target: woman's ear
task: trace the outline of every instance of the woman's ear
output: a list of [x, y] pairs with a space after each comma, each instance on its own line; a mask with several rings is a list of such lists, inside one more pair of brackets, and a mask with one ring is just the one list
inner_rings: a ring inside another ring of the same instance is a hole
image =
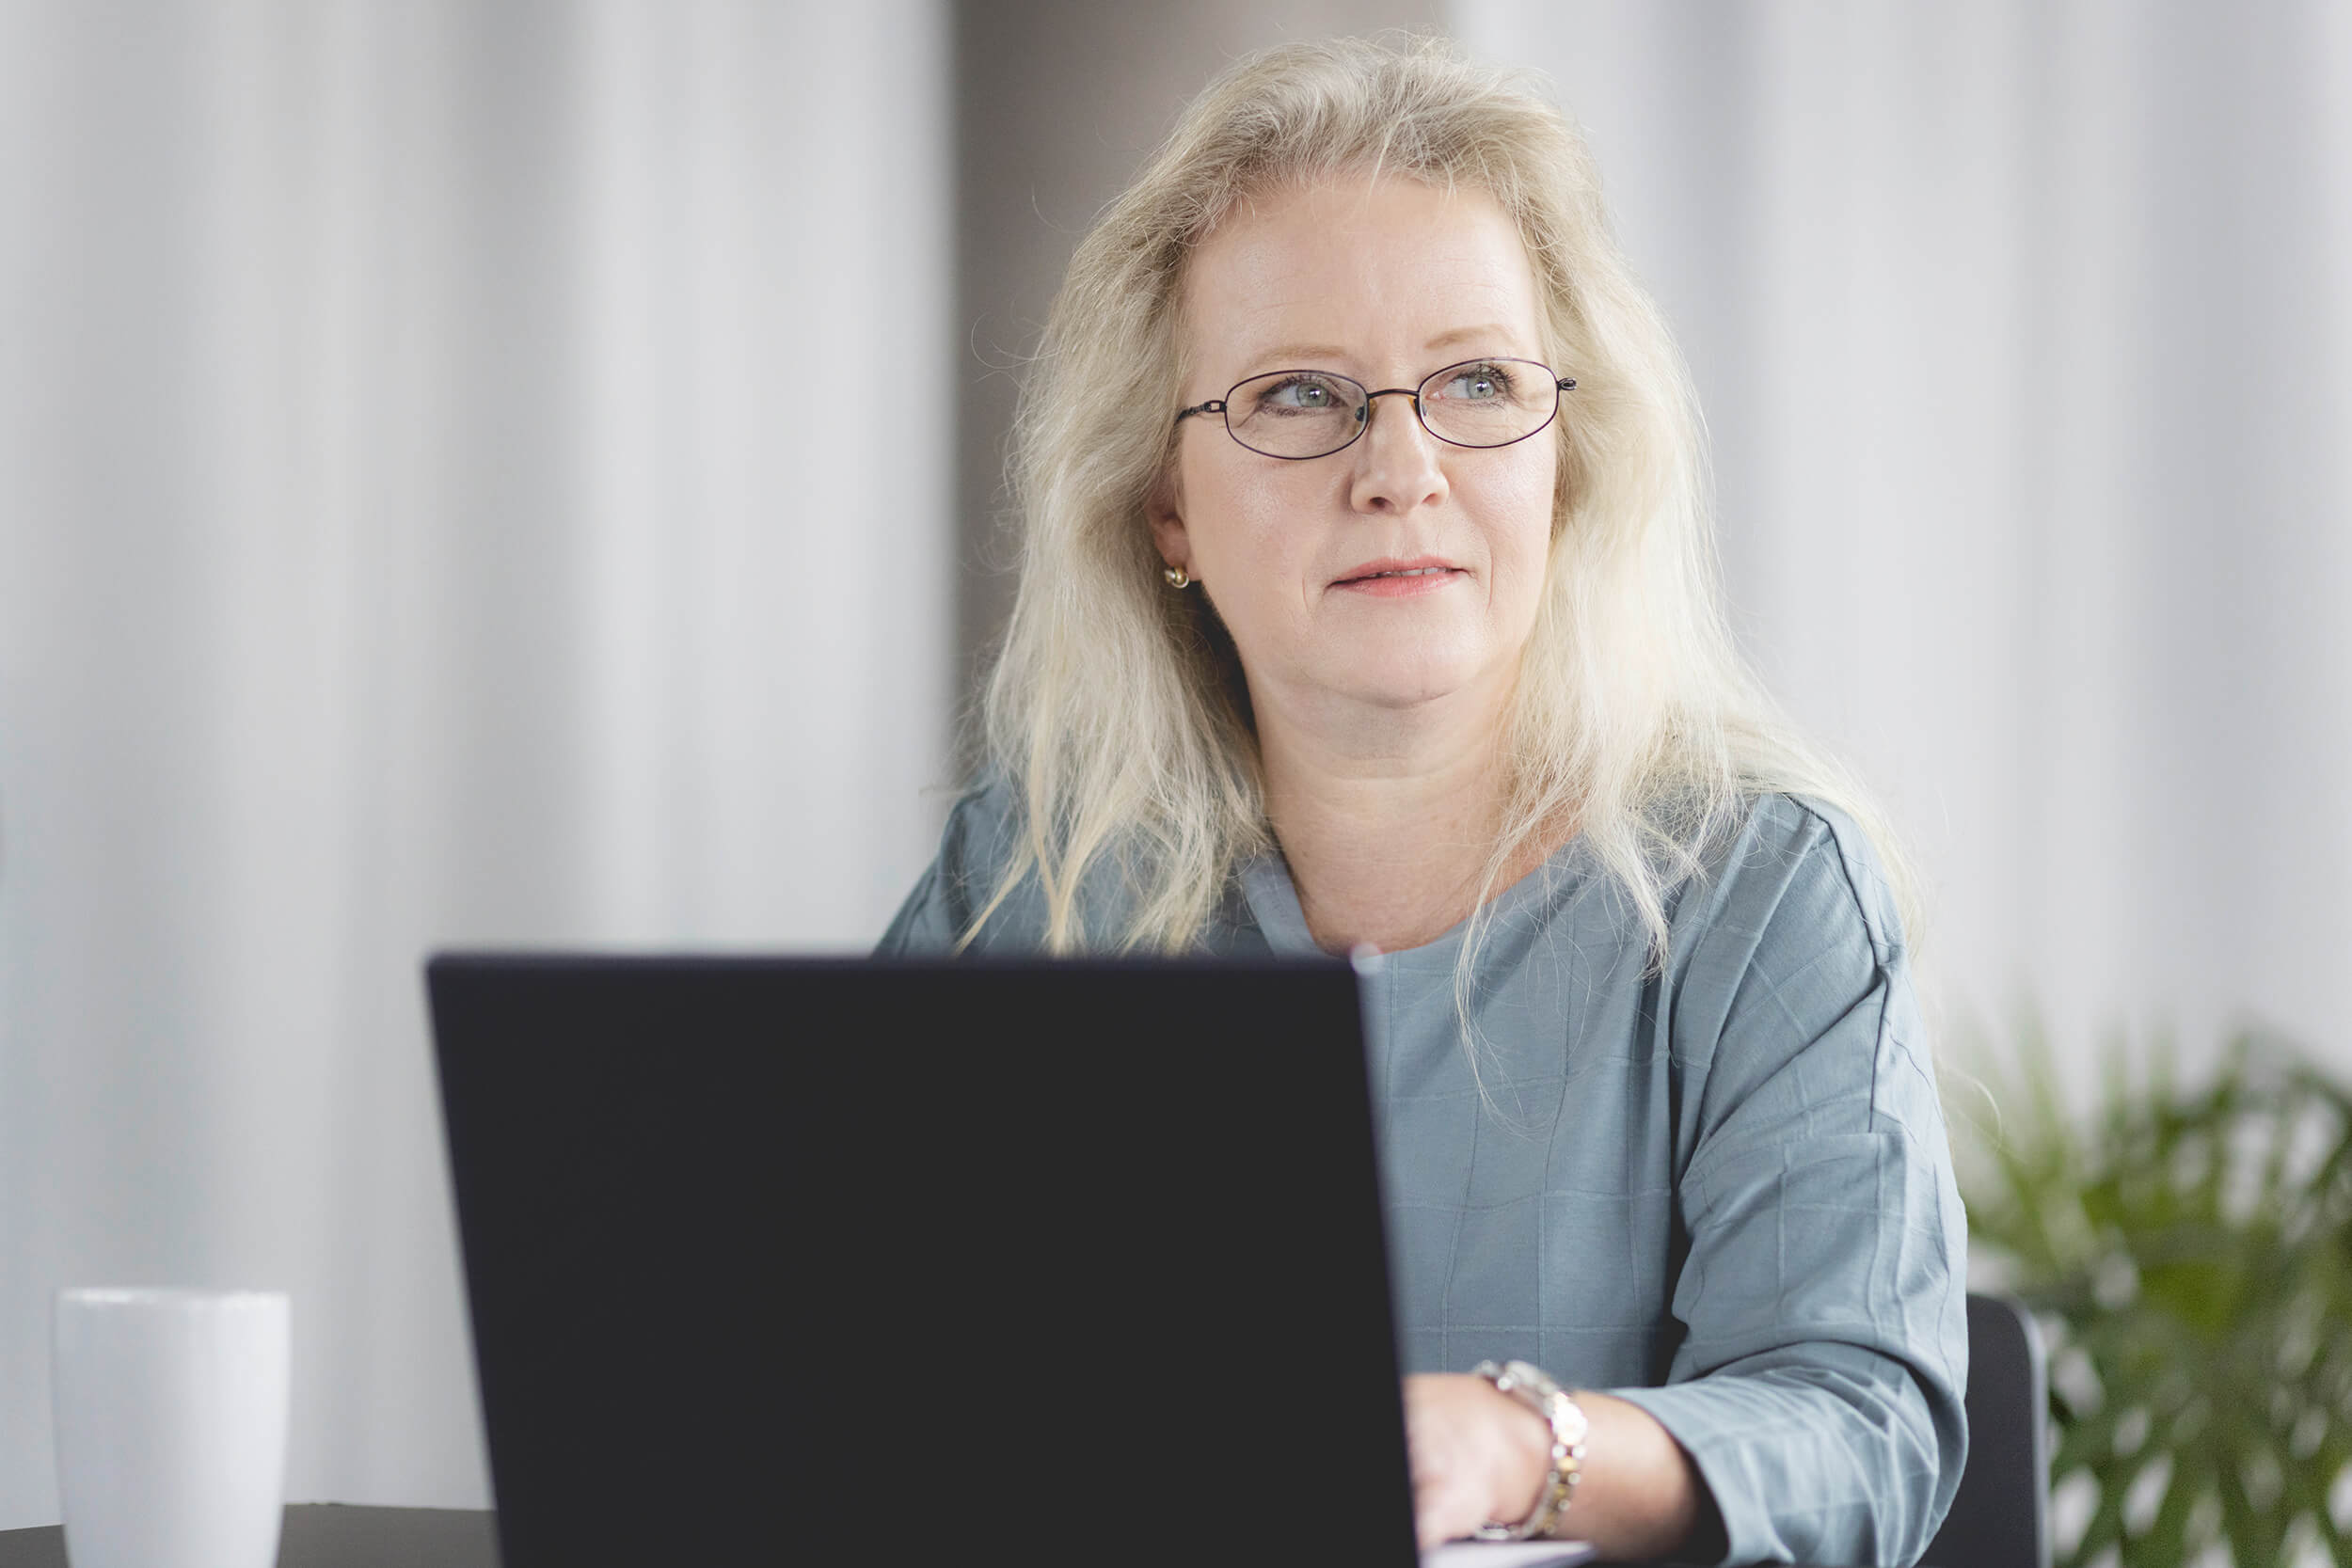
[[1184, 523], [1182, 490], [1175, 465], [1172, 460], [1164, 467], [1146, 499], [1146, 513], [1157, 550], [1168, 566], [1191, 568], [1191, 551]]

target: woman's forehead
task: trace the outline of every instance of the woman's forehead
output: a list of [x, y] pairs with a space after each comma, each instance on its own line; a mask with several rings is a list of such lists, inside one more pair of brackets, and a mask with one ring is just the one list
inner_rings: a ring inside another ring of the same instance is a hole
[[1280, 187], [1238, 206], [1194, 251], [1187, 272], [1184, 313], [1194, 362], [1262, 361], [1289, 355], [1288, 362], [1428, 353], [1457, 346], [1468, 352], [1537, 353], [1540, 313], [1534, 278], [1518, 228], [1489, 194], [1474, 187], [1445, 191], [1413, 179], [1391, 177]]

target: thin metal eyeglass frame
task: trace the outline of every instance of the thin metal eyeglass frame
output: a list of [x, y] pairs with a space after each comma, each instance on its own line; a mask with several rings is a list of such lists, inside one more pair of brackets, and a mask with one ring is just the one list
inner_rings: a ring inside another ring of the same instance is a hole
[[[1246, 450], [1281, 461], [1311, 461], [1343, 451], [1362, 437], [1368, 429], [1374, 403], [1381, 396], [1401, 395], [1410, 398], [1416, 419], [1434, 439], [1467, 450], [1492, 451], [1528, 439], [1547, 429], [1559, 417], [1560, 394], [1578, 386], [1573, 377], [1558, 377], [1541, 361], [1491, 357], [1442, 366], [1413, 388], [1398, 388], [1372, 390], [1352, 377], [1338, 372], [1300, 368], [1260, 372], [1233, 384], [1223, 397], [1177, 411], [1175, 424], [1197, 414], [1218, 413], [1230, 437]], [[1323, 377], [1357, 387], [1365, 395], [1353, 435], [1338, 446], [1322, 452], [1301, 455], [1268, 452], [1246, 443], [1232, 428], [1229, 409], [1232, 394], [1252, 382], [1295, 374]], [[1422, 404], [1422, 390], [1441, 377], [1469, 366], [1483, 364], [1524, 364], [1536, 366], [1555, 382], [1555, 400], [1552, 411], [1534, 428], [1507, 441], [1484, 445], [1453, 440], [1430, 427]]]

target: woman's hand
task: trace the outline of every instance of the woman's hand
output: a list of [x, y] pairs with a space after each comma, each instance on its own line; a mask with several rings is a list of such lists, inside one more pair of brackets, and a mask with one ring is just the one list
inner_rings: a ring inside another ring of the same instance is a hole
[[1522, 1402], [1500, 1392], [1483, 1377], [1456, 1374], [1416, 1374], [1404, 1378], [1403, 1391], [1418, 1534], [1422, 1548], [1466, 1536], [1489, 1520], [1505, 1524], [1524, 1519], [1539, 1502], [1550, 1457], [1550, 1432], [1543, 1418]]
[[[1535, 1411], [1475, 1375], [1416, 1374], [1402, 1380], [1418, 1533], [1423, 1548], [1469, 1535], [1485, 1522], [1513, 1523], [1525, 1519], [1538, 1503], [1550, 1464], [1551, 1432]], [[1586, 1459], [1561, 1534], [1590, 1542], [1609, 1560], [1646, 1560], [1693, 1544], [1702, 1560], [1723, 1554], [1722, 1524], [1693, 1463], [1657, 1421], [1639, 1406], [1599, 1392], [1581, 1390], [1574, 1396], [1589, 1421]]]

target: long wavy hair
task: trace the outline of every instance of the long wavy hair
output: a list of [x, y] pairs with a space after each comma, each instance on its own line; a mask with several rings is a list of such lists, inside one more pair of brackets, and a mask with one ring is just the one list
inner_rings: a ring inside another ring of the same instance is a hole
[[[1078, 245], [1023, 392], [1009, 475], [1021, 531], [1018, 596], [982, 701], [986, 761], [1025, 808], [1018, 847], [963, 936], [968, 942], [1028, 878], [1043, 893], [1047, 950], [1184, 950], [1196, 944], [1245, 859], [1272, 847], [1255, 733], [1233, 644], [1201, 594], [1169, 593], [1146, 520], [1146, 500], [1173, 459], [1184, 365], [1183, 295], [1187, 258], [1235, 205], [1266, 189], [1372, 174], [1485, 191], [1516, 221], [1542, 298], [1548, 360], [1578, 382], [1560, 428], [1548, 581], [1520, 662], [1503, 738], [1504, 809], [1475, 908], [1482, 912], [1510, 869], [1572, 826], [1645, 929], [1653, 964], [1667, 957], [1669, 899], [1762, 791], [1803, 793], [1839, 806], [1872, 836], [1908, 915], [1911, 880], [1879, 815], [1845, 771], [1791, 730], [1739, 657], [1721, 611], [1705, 450], [1690, 379], [1663, 321], [1611, 238], [1584, 140], [1529, 77], [1471, 63], [1444, 40], [1393, 37], [1279, 45], [1238, 61], [1211, 85]], [[1474, 911], [1456, 976], [1465, 1026], [1482, 914]]]

